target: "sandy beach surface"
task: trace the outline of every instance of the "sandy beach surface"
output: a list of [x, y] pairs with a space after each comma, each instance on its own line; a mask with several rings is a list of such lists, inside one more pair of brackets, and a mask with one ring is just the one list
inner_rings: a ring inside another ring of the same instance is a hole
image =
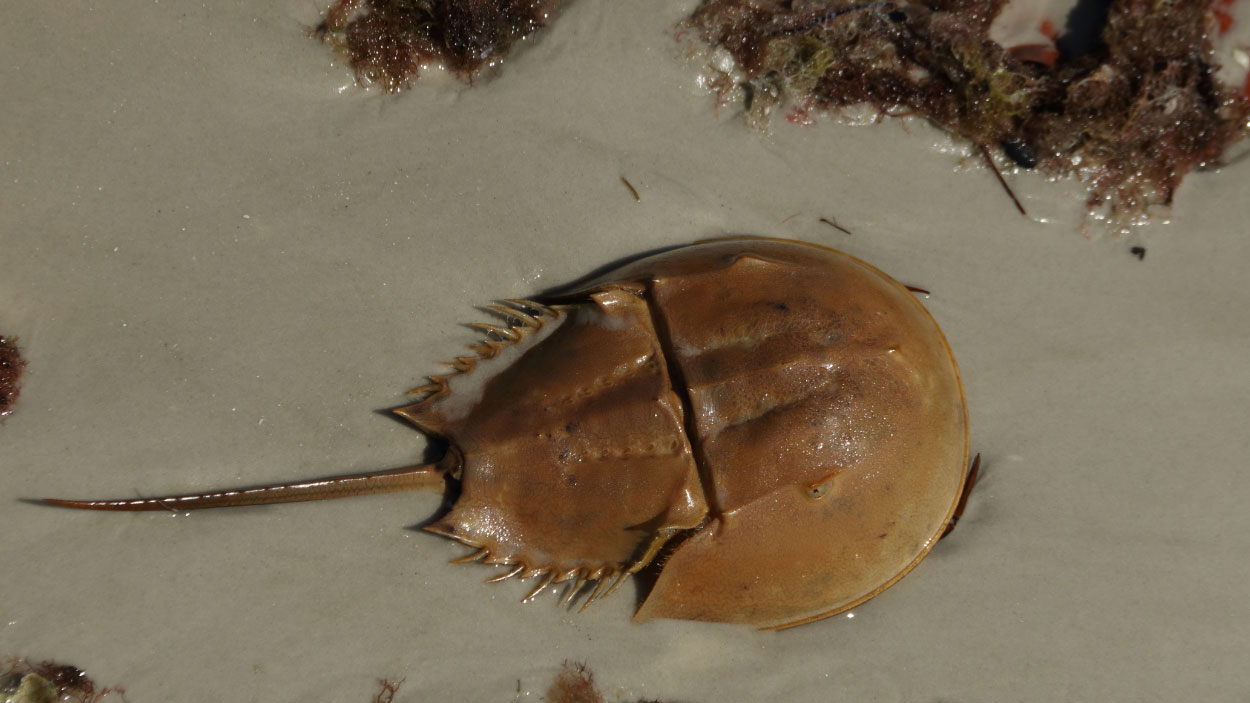
[[[778, 119], [768, 134], [749, 129], [731, 107], [717, 110], [671, 35], [692, 2], [579, 0], [472, 89], [436, 74], [399, 96], [359, 89], [329, 49], [305, 36], [320, 11], [315, 2], [118, 2], [9, 3], [0, 15], [0, 333], [17, 336], [28, 366], [18, 407], [0, 428], [0, 653], [67, 662], [127, 691], [127, 701], [371, 701], [380, 678], [407, 678], [394, 701], [539, 701], [564, 660], [586, 662], [610, 701], [1229, 701], [1250, 699], [1250, 561], [1250, 316], [1248, 160], [1186, 179], [1167, 223], [1122, 236], [1083, 231], [1080, 187], [1008, 173], [1031, 217], [1022, 219], [988, 171], [962, 147], [917, 120], [797, 126]], [[484, 303], [532, 295], [627, 255], [731, 233], [790, 237], [845, 250], [918, 287], [951, 342], [965, 378], [974, 446], [987, 467], [958, 530], [897, 586], [848, 614], [780, 633], [673, 620], [633, 625], [633, 585], [578, 615], [549, 595], [521, 606], [526, 583], [483, 584], [487, 567], [446, 565], [467, 549], [413, 528], [440, 509], [438, 495], [414, 494], [188, 514], [72, 512], [19, 501], [36, 497], [107, 498], [186, 492], [401, 466], [421, 459], [425, 438], [382, 413], [471, 340]]]

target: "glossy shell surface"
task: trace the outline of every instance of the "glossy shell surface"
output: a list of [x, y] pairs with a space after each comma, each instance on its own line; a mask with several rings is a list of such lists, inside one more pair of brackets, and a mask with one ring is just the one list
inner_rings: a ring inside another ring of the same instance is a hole
[[539, 578], [539, 588], [567, 581], [597, 585], [586, 601], [598, 598], [604, 585], [647, 568], [654, 581], [635, 618], [676, 618], [787, 627], [839, 613], [881, 592], [916, 566], [943, 533], [962, 492], [967, 462], [967, 419], [957, 367], [939, 327], [911, 292], [886, 274], [844, 253], [794, 241], [740, 238], [699, 243], [639, 260], [537, 304], [517, 304], [512, 327], [497, 330], [449, 375], [433, 378], [426, 398], [398, 411], [423, 430], [448, 440], [447, 470], [461, 483], [461, 494], [449, 513], [426, 528], [479, 549], [474, 558], [506, 568], [502, 575]]

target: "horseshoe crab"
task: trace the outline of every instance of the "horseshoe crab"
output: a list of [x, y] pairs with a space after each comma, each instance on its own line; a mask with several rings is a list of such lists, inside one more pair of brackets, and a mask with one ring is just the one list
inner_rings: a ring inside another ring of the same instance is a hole
[[929, 313], [904, 286], [857, 258], [820, 246], [778, 239], [734, 238], [699, 243], [641, 259], [541, 300], [508, 300], [492, 306], [508, 323], [477, 325], [486, 338], [449, 364], [453, 370], [412, 391], [424, 397], [395, 411], [425, 433], [447, 441], [447, 453], [435, 464], [368, 474], [204, 494], [107, 501], [46, 500], [59, 506], [109, 510], [182, 510], [333, 498], [396, 490], [460, 488], [453, 507], [424, 529], [460, 541], [476, 551], [454, 562], [479, 562], [503, 568], [490, 580], [539, 579], [526, 601], [553, 584], [568, 582], [566, 600], [586, 591], [583, 608], [645, 568], [655, 578], [634, 619], [671, 618], [741, 623], [779, 629], [834, 615], [872, 598], [914, 568], [952, 523], [967, 484], [967, 418], [960, 378], [947, 342]]

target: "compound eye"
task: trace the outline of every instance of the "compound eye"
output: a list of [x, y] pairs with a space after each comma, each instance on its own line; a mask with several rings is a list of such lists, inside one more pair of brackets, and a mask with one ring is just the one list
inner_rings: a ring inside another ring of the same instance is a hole
[[804, 493], [807, 498], [813, 501], [818, 501], [826, 497], [832, 490], [837, 473], [838, 472], [834, 472], [823, 477], [816, 482], [808, 486], [804, 489]]

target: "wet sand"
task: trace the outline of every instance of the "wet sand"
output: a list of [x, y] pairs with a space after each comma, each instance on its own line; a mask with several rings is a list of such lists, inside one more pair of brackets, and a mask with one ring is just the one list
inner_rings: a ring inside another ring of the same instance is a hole
[[[537, 701], [565, 660], [587, 661], [607, 696], [685, 701], [875, 701], [1233, 700], [1250, 694], [1243, 654], [1250, 643], [1247, 400], [1250, 396], [1247, 162], [1190, 177], [1178, 193], [1171, 224], [1148, 226], [1127, 237], [1082, 236], [1080, 189], [1008, 173], [1032, 219], [1022, 218], [979, 162], [922, 123], [776, 125], [769, 135], [752, 131], [702, 93], [669, 32], [691, 4], [579, 2], [473, 90], [436, 77], [397, 97], [354, 88], [349, 71], [302, 32], [318, 20], [314, 3], [170, 2], [8, 7], [1, 32], [0, 332], [18, 336], [28, 365], [19, 406], [0, 428], [0, 527], [5, 575], [0, 592], [0, 652], [66, 661], [127, 690], [127, 700], [369, 701], [382, 677], [407, 679], [396, 700]], [[17, 501], [42, 496], [106, 498], [192, 491], [406, 465], [422, 457], [424, 438], [380, 413], [475, 338], [462, 324], [483, 318], [476, 306], [557, 286], [620, 257], [718, 235], [745, 233], [794, 238], [842, 249], [930, 292], [924, 301], [947, 334], [965, 377], [974, 446], [987, 469], [956, 532], [899, 584], [850, 614], [780, 633], [687, 622], [630, 623], [631, 585], [579, 615], [550, 595], [520, 606], [527, 584], [484, 585], [487, 567], [446, 565], [466, 549], [412, 528], [438, 511], [438, 496], [400, 494], [343, 501], [185, 514], [72, 513]]]

